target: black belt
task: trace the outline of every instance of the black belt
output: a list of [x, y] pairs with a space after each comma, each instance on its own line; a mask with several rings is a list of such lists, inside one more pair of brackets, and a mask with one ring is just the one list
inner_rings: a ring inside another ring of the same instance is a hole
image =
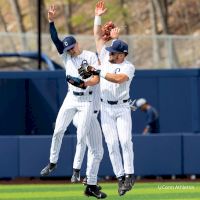
[[95, 115], [97, 113], [99, 112], [96, 110], [94, 110]]
[[[73, 91], [73, 94], [76, 96], [80, 96], [87, 95], [87, 93], [81, 92], [77, 92]], [[94, 92], [91, 91], [90, 90], [88, 94], [90, 95]]]
[[[103, 101], [103, 99], [100, 100], [103, 102], [105, 102], [109, 104], [114, 105], [118, 104], [118, 101], [110, 101], [106, 100], [108, 101]], [[125, 100], [122, 100], [123, 103], [125, 103], [129, 101], [129, 99]]]

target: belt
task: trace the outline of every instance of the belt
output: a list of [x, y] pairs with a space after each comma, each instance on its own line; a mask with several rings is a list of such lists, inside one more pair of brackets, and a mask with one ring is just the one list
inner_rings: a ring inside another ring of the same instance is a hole
[[97, 113], [99, 112], [96, 110], [94, 110], [95, 115]]
[[101, 98], [101, 102], [105, 102], [111, 105], [115, 105], [119, 103], [125, 103], [129, 101], [130, 99], [123, 100], [115, 101], [107, 101], [109, 100], [106, 101], [102, 99]]
[[88, 94], [90, 95], [94, 92], [90, 91], [88, 92], [90, 93], [78, 92], [73, 91], [73, 94], [76, 96], [81, 96], [88, 95]]

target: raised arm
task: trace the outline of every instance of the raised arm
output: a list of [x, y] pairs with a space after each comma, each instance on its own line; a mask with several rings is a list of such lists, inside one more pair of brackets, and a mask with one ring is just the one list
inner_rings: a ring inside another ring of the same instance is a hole
[[107, 10], [107, 8], [105, 8], [105, 4], [103, 0], [99, 0], [101, 1], [98, 1], [95, 8], [95, 12], [94, 27], [94, 36], [96, 45], [96, 49], [99, 54], [101, 50], [105, 43], [105, 42], [102, 37], [101, 17]]
[[49, 33], [50, 31], [51, 38], [59, 53], [60, 54], [64, 53], [63, 52], [63, 48], [64, 49], [62, 41], [58, 38], [57, 30], [56, 29], [54, 24], [54, 20], [56, 12], [56, 9], [54, 5], [52, 5], [48, 11], [49, 28]]

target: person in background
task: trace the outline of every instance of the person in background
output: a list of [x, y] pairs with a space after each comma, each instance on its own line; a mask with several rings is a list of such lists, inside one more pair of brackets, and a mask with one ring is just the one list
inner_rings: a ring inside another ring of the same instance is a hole
[[147, 100], [143, 98], [141, 98], [136, 101], [136, 105], [141, 111], [145, 112], [147, 116], [146, 117], [146, 125], [143, 131], [143, 135], [149, 134], [153, 134], [158, 133], [160, 132], [159, 117], [157, 110], [147, 102]]

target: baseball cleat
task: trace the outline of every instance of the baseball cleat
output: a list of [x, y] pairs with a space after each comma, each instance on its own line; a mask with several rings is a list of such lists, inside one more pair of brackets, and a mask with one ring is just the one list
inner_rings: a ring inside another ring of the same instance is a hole
[[74, 183], [80, 182], [80, 170], [78, 169], [73, 169], [73, 174], [71, 178], [71, 182]]
[[131, 190], [135, 182], [135, 178], [133, 174], [128, 174], [124, 176], [126, 177], [125, 178], [124, 183], [122, 187], [122, 190], [127, 191]]
[[82, 182], [83, 185], [87, 185], [87, 177], [85, 177]]
[[121, 196], [125, 194], [126, 192], [127, 191], [122, 189], [124, 188], [122, 188], [124, 184], [124, 179], [126, 179], [122, 176], [123, 177], [119, 177], [118, 180], [118, 192], [119, 196]]
[[[87, 177], [85, 177], [82, 182], [84, 186], [85, 185], [86, 187], [87, 183]], [[102, 190], [102, 188], [97, 182], [97, 185], [95, 186], [97, 186], [99, 190]]]
[[43, 169], [42, 170], [40, 173], [41, 176], [47, 176], [48, 175], [56, 168], [57, 164], [51, 163], [50, 163]]
[[89, 197], [92, 196], [98, 199], [103, 199], [107, 197], [107, 195], [105, 193], [101, 192], [97, 186], [98, 185], [87, 185], [85, 190], [84, 193], [85, 195]]

